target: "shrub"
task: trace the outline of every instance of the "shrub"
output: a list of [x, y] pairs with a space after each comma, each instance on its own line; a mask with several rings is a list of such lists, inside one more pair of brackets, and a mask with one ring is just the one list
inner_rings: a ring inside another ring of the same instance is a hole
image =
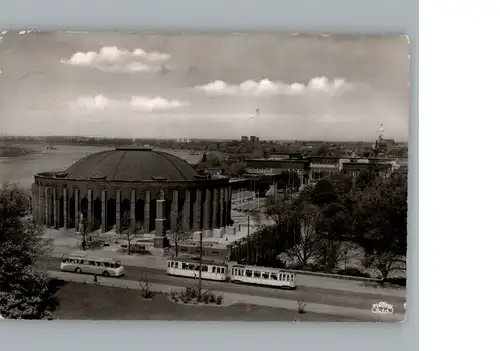
[[304, 301], [300, 300], [298, 302], [297, 300], [298, 306], [298, 313], [300, 314], [304, 314], [306, 312], [305, 309], [306, 305], [307, 305]]
[[339, 270], [337, 273], [337, 274], [342, 275], [360, 277], [370, 277], [369, 274], [363, 272], [357, 268], [355, 267], [348, 267], [345, 269]]
[[223, 296], [222, 295], [218, 295], [220, 296], [217, 296], [216, 300], [216, 304], [219, 305], [221, 305], [223, 300]]
[[216, 298], [214, 294], [212, 292], [209, 297], [209, 301], [210, 303], [214, 303], [216, 302]]
[[393, 278], [388, 278], [385, 280], [385, 284], [386, 283], [397, 285], [402, 287], [406, 287], [406, 278], [404, 277], [397, 277]]
[[151, 299], [154, 297], [154, 293], [151, 288], [151, 284], [147, 278], [146, 277], [142, 277], [140, 282], [141, 292], [141, 296], [145, 299]]

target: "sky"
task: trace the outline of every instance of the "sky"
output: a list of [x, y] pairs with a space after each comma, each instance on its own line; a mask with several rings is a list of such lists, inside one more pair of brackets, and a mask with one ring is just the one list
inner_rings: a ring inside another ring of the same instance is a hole
[[0, 32], [0, 135], [69, 135], [123, 137], [239, 139], [241, 135], [256, 135], [262, 139], [315, 140], [336, 141], [375, 140], [383, 123], [386, 138], [407, 141], [409, 120], [410, 45], [404, 36], [358, 36], [307, 34], [194, 34], [190, 33], [166, 34], [59, 32]]

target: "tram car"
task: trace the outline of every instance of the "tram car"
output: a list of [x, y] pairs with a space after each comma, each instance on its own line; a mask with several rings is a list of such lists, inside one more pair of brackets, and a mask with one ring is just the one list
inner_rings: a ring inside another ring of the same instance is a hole
[[292, 272], [280, 269], [236, 264], [231, 266], [230, 275], [230, 281], [234, 283], [241, 283], [258, 285], [274, 287], [278, 287], [284, 289], [296, 289], [296, 275]]
[[[176, 258], [167, 260], [167, 265], [166, 272], [169, 275], [194, 278], [199, 278], [199, 261], [197, 261], [192, 259]], [[201, 271], [201, 278], [206, 280], [219, 281], [227, 281], [228, 279], [227, 265], [213, 261], [203, 260]]]
[[[296, 273], [280, 269], [265, 267], [243, 265], [232, 262], [226, 263], [214, 261], [203, 260], [201, 276], [202, 279], [222, 282], [226, 281], [238, 284], [247, 284], [281, 288], [284, 289], [296, 289]], [[173, 258], [167, 260], [167, 264], [166, 273], [169, 275], [199, 279], [199, 260], [187, 258]]]

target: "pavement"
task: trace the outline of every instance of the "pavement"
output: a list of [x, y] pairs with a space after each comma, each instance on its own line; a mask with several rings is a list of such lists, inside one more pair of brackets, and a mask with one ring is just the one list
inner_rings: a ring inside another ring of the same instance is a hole
[[[359, 308], [330, 305], [312, 302], [305, 300], [286, 299], [273, 297], [267, 297], [230, 292], [225, 289], [213, 290], [208, 288], [216, 294], [223, 294], [225, 300], [231, 304], [242, 303], [254, 305], [274, 307], [297, 311], [298, 307], [298, 301], [305, 301], [305, 311], [309, 312], [348, 317], [364, 321], [393, 322], [399, 322], [403, 321], [405, 317], [404, 313], [382, 314], [376, 314], [371, 312], [371, 305], [366, 308]], [[119, 288], [125, 288], [137, 290], [141, 290], [140, 281], [121, 278], [109, 278], [99, 277], [99, 285], [109, 286]], [[81, 283], [93, 284], [93, 276], [56, 271], [48, 270], [49, 276], [66, 281]], [[153, 282], [148, 278], [151, 283], [151, 290], [160, 293], [168, 293], [179, 288], [179, 286]], [[218, 283], [222, 289], [228, 283]], [[207, 289], [205, 282], [204, 283], [204, 289]]]

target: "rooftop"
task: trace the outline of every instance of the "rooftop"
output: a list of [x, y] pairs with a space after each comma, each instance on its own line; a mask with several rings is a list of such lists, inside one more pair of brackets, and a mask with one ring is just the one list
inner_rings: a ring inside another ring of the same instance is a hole
[[132, 147], [120, 147], [113, 150], [104, 151], [92, 154], [81, 159], [69, 167], [66, 171], [61, 174], [64, 178], [75, 179], [100, 179], [108, 181], [152, 181], [156, 180], [171, 181], [189, 181], [197, 179], [198, 174], [194, 168], [186, 162], [178, 157], [162, 151], [156, 151], [151, 148], [130, 146]]

